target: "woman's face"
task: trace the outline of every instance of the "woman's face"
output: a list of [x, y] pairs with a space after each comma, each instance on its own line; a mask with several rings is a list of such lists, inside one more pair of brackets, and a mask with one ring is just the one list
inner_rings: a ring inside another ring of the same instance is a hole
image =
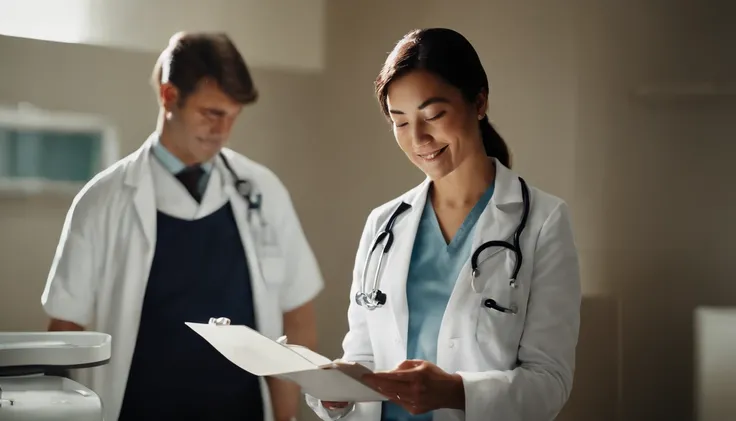
[[480, 134], [479, 119], [485, 115], [486, 103], [485, 95], [480, 95], [476, 104], [468, 103], [462, 95], [461, 91], [429, 72], [418, 70], [406, 74], [391, 82], [388, 89], [387, 104], [393, 127], [393, 132], [400, 147], [413, 163], [419, 168], [432, 180], [437, 180], [452, 172], [460, 166], [470, 157], [485, 153]]

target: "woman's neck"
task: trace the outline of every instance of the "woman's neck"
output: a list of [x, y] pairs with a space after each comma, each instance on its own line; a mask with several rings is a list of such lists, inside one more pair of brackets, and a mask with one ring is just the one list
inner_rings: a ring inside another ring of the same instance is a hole
[[496, 171], [493, 159], [483, 156], [476, 159], [470, 159], [463, 163], [451, 173], [432, 183], [432, 189], [431, 194], [432, 202], [435, 207], [463, 208], [474, 206], [487, 190], [494, 180]]

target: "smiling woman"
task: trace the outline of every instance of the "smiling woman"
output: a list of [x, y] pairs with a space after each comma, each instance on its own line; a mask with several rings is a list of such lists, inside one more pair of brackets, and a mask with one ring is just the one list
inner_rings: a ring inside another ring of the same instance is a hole
[[[321, 402], [307, 396], [308, 404], [325, 420], [343, 418], [362, 421], [455, 420], [553, 421], [570, 395], [579, 325], [580, 287], [578, 259], [566, 203], [533, 187], [512, 171], [507, 144], [490, 124], [486, 114], [489, 84], [481, 62], [472, 45], [459, 33], [445, 28], [414, 30], [401, 39], [387, 59], [376, 81], [376, 96], [392, 127], [396, 142], [412, 163], [428, 176], [421, 185], [370, 212], [357, 250], [351, 297], [369, 297], [352, 301], [348, 311], [349, 330], [343, 342], [343, 361], [356, 361], [375, 370], [362, 380], [387, 397], [387, 402]], [[363, 281], [365, 277], [378, 279], [370, 291]], [[388, 249], [377, 251], [377, 245], [390, 247], [390, 257], [383, 259]], [[368, 305], [380, 292], [382, 304]]]
[[[465, 138], [480, 138], [487, 155], [498, 159], [507, 167], [511, 167], [510, 154], [506, 143], [490, 123], [486, 114], [489, 86], [487, 78], [479, 57], [470, 43], [458, 33], [443, 29], [412, 31], [399, 42], [383, 67], [375, 83], [377, 97], [385, 115], [392, 120], [395, 129], [406, 127], [412, 116], [427, 122], [435, 122], [428, 126], [451, 130], [450, 134], [461, 135]], [[406, 111], [399, 109], [404, 101], [418, 98], [425, 98], [420, 104], [405, 104], [409, 107]], [[450, 111], [451, 122], [438, 121]], [[478, 145], [467, 145], [473, 149]], [[466, 117], [459, 122], [458, 117]], [[397, 130], [397, 140], [401, 143]]]

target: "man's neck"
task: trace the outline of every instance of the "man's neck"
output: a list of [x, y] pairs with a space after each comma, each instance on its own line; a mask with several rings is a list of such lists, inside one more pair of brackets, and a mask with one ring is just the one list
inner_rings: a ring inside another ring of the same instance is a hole
[[159, 143], [170, 153], [188, 167], [193, 165], [202, 164], [195, 159], [189, 154], [177, 147], [177, 144], [174, 140], [174, 134], [163, 125], [158, 131]]

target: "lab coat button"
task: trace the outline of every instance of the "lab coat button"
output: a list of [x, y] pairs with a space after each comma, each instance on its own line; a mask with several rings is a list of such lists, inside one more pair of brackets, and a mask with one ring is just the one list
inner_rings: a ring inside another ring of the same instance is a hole
[[450, 340], [448, 345], [450, 349], [451, 348], [454, 348], [455, 344], [453, 340]]

